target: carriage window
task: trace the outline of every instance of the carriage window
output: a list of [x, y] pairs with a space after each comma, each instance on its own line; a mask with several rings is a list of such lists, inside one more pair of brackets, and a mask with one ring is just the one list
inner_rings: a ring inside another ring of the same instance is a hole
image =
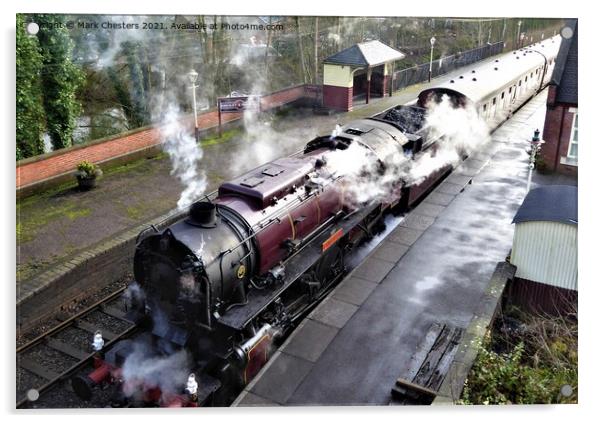
[[525, 78], [525, 82], [527, 82], [527, 77], [528, 79], [527, 75]]
[[530, 78], [533, 78], [533, 73], [531, 73], [530, 76]]
[[483, 112], [486, 112], [487, 108], [487, 107], [486, 103], [483, 107]]
[[495, 105], [496, 103], [496, 98], [493, 98], [493, 100], [492, 104]]
[[501, 99], [504, 99], [505, 93], [506, 92], [502, 92], [501, 95]]
[[519, 81], [519, 84], [517, 85], [521, 86], [522, 85], [522, 81]]

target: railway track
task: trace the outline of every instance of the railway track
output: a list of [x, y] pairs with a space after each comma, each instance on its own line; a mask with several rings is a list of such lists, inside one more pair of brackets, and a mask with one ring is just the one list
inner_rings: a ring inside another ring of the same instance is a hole
[[16, 407], [23, 408], [37, 400], [41, 394], [67, 380], [73, 374], [91, 363], [93, 358], [92, 340], [95, 333], [100, 330], [107, 347], [129, 335], [136, 329], [135, 324], [127, 318], [123, 294], [126, 288], [121, 288], [100, 300], [46, 332], [16, 349], [17, 378]]

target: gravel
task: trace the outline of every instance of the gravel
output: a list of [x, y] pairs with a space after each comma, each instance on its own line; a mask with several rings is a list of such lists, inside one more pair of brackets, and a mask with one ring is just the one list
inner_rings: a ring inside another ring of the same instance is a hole
[[[80, 408], [106, 408], [114, 391], [114, 386], [106, 384], [93, 387], [93, 396], [89, 401], [81, 400], [73, 391], [70, 380], [66, 380], [57, 384], [41, 395], [38, 400], [26, 404], [23, 408], [34, 409], [57, 409]], [[92, 369], [86, 369], [89, 371]]]
[[18, 400], [22, 399], [26, 394], [28, 390], [33, 388], [35, 389], [40, 387], [47, 382], [46, 379], [40, 377], [20, 367], [17, 367], [16, 372], [16, 396]]
[[104, 329], [114, 333], [119, 334], [123, 332], [127, 329], [133, 325], [129, 322], [127, 322], [113, 317], [100, 311], [95, 311], [85, 316], [82, 319], [96, 326], [101, 331]]
[[21, 333], [17, 332], [16, 346], [18, 347], [23, 345], [40, 335], [48, 331], [70, 317], [80, 312], [91, 305], [101, 300], [117, 290], [126, 286], [127, 282], [131, 280], [131, 275], [127, 274], [122, 278], [110, 284], [98, 291], [70, 305], [67, 309], [57, 310], [56, 315], [50, 317], [34, 327], [26, 333]]
[[23, 356], [32, 360], [47, 369], [60, 374], [67, 370], [78, 362], [75, 358], [69, 356], [44, 345], [37, 345], [23, 354]]
[[78, 328], [74, 327], [69, 327], [52, 336], [53, 338], [63, 342], [76, 348], [84, 352], [88, 353], [92, 353], [92, 335], [88, 332]]

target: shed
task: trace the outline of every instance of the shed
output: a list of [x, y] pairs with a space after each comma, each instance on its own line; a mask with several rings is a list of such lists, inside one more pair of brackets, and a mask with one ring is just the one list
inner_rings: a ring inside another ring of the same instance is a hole
[[554, 314], [575, 309], [578, 286], [577, 256], [578, 196], [577, 186], [553, 185], [535, 188], [529, 192], [513, 219], [515, 229], [510, 262], [517, 267], [515, 280], [512, 284], [512, 301], [536, 310]]
[[377, 40], [355, 44], [348, 48], [338, 52], [323, 61], [324, 70], [323, 87], [323, 102], [325, 107], [340, 110], [348, 111], [352, 109], [353, 98], [364, 95], [367, 104], [371, 95], [384, 96], [390, 84], [390, 76], [393, 71], [393, 65], [396, 60], [402, 59], [405, 55], [397, 50]]

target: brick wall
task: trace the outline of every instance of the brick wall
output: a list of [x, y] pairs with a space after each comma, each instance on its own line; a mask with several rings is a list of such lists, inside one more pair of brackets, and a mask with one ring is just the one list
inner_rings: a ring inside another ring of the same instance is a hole
[[323, 85], [323, 103], [324, 107], [332, 108], [332, 109], [344, 111], [352, 111], [353, 87], [340, 87], [327, 85]]
[[[54, 183], [60, 183], [73, 174], [78, 163], [85, 159], [99, 165], [116, 159], [149, 149], [153, 155], [156, 151], [151, 148], [158, 146], [162, 142], [160, 129], [155, 127], [145, 127], [123, 134], [64, 149], [18, 162], [16, 169], [16, 187], [19, 196], [22, 191], [28, 194], [38, 186], [46, 189]], [[267, 110], [281, 106], [306, 97], [307, 93], [304, 85], [300, 85], [281, 90], [262, 97], [262, 110]], [[218, 124], [218, 115], [216, 109], [198, 115], [199, 128], [203, 131], [215, 128]], [[241, 118], [241, 113], [222, 114], [222, 123], [227, 123], [235, 121]], [[182, 121], [185, 126], [189, 127], [192, 135], [194, 126], [192, 116], [188, 116]]]
[[551, 85], [548, 91], [547, 110], [542, 137], [545, 142], [542, 147], [541, 152], [541, 156], [545, 164], [547, 170], [570, 175], [577, 175], [578, 171], [578, 167], [561, 163], [561, 159], [567, 155], [570, 142], [574, 113], [570, 111], [574, 105], [559, 103], [555, 103], [556, 93], [556, 87]]
[[385, 75], [383, 78], [383, 96], [384, 96], [388, 95], [390, 88], [391, 80], [391, 76], [389, 75]]

